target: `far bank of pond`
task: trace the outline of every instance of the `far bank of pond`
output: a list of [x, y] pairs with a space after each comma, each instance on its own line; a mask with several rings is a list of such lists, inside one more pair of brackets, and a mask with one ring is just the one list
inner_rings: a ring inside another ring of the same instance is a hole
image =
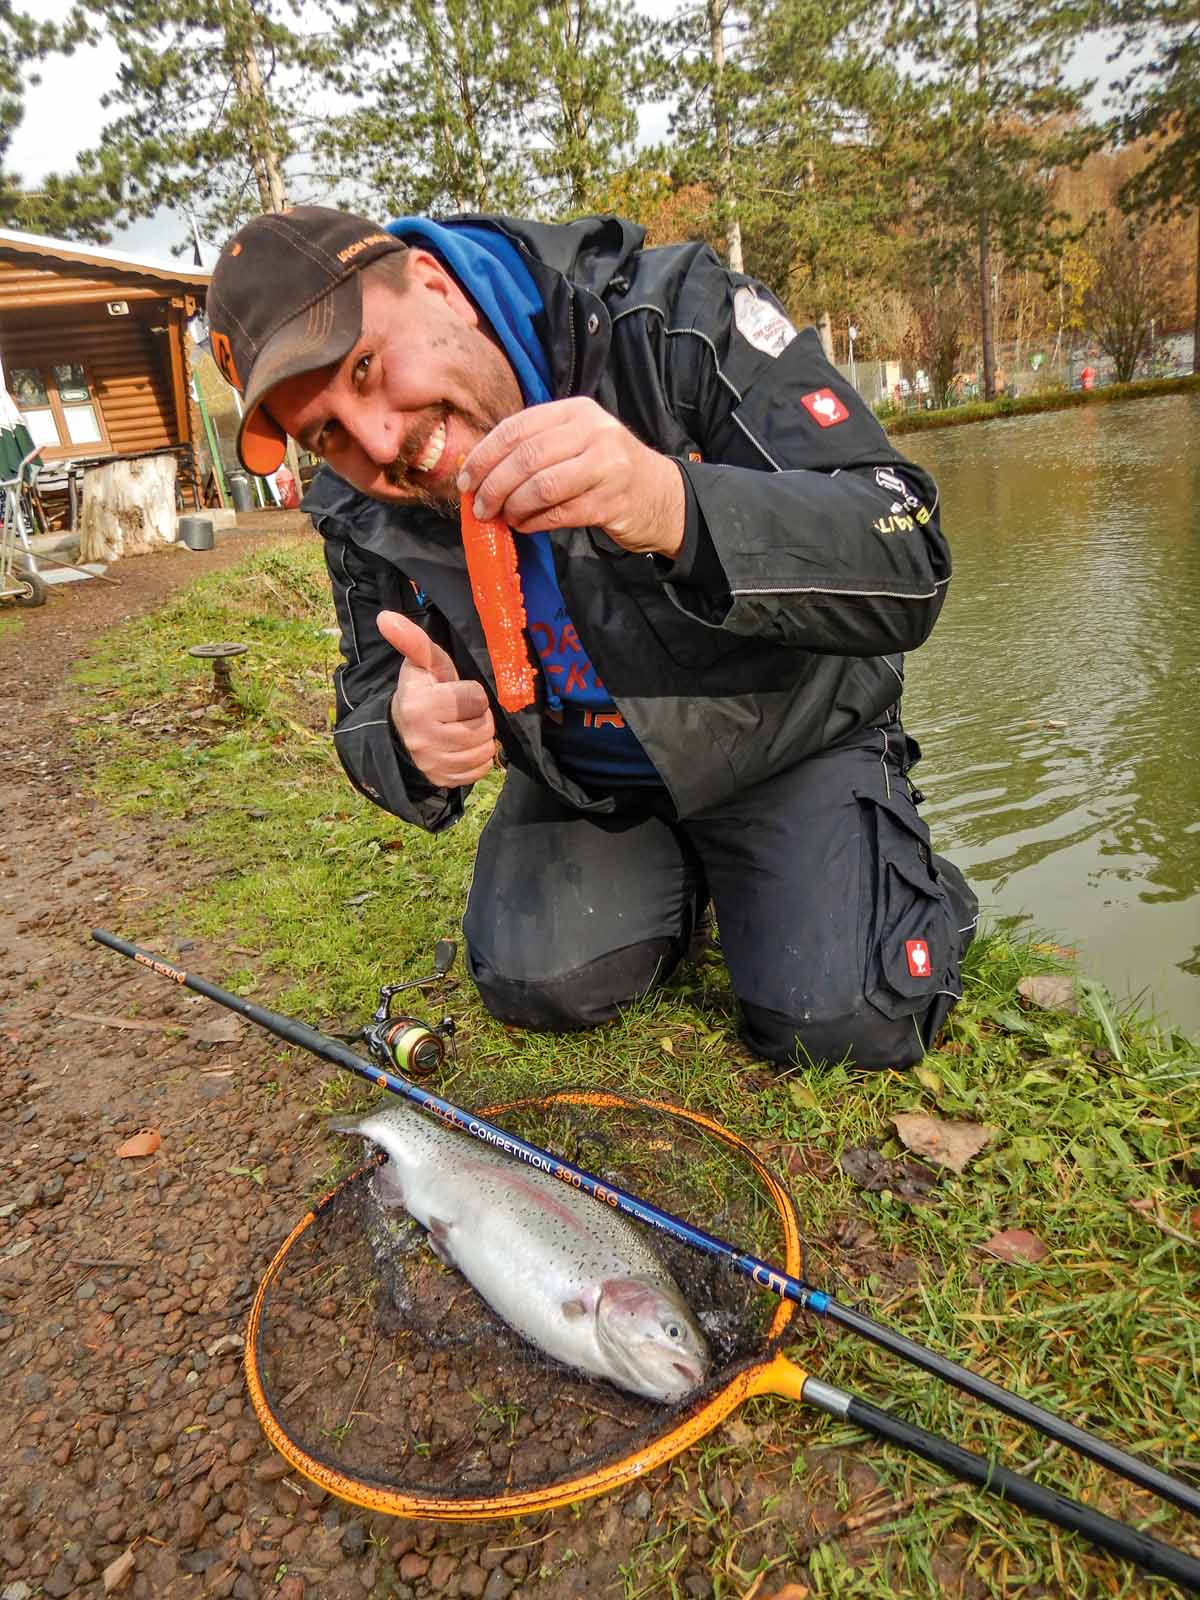
[[1102, 980], [1121, 1003], [1134, 998], [1193, 1036], [1200, 1036], [1200, 771], [1195, 726], [1200, 666], [1200, 384], [1193, 393], [1151, 399], [1138, 406], [1097, 405], [1048, 415], [1016, 417], [1001, 429], [952, 429], [906, 444], [906, 450], [937, 479], [955, 567], [946, 607], [928, 644], [908, 658], [904, 721], [926, 753], [915, 775], [937, 847], [957, 861], [975, 885], [989, 919], [1010, 916], [1080, 951], [1080, 969]]
[[1004, 396], [990, 402], [973, 402], [943, 409], [910, 411], [881, 420], [886, 431], [893, 435], [960, 426], [979, 421], [1094, 406], [1102, 406], [1125, 400], [1200, 392], [1200, 373], [1165, 379], [1142, 380], [1084, 391], [1052, 388], [1016, 397]]

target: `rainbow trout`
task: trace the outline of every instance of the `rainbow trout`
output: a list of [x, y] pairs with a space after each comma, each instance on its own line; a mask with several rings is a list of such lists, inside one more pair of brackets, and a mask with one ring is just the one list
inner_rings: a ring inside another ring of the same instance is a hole
[[497, 1314], [526, 1340], [562, 1363], [659, 1402], [677, 1403], [704, 1381], [709, 1361], [706, 1339], [670, 1275], [630, 1221], [556, 1179], [400, 1104], [389, 1104], [358, 1117], [330, 1119], [330, 1131], [357, 1135], [385, 1149], [389, 1159], [374, 1177], [381, 1201], [402, 1206], [426, 1229], [437, 1257], [461, 1272]]

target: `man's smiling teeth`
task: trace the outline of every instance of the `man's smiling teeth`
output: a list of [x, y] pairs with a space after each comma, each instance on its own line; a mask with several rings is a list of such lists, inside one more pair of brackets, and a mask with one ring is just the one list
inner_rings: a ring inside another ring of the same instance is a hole
[[421, 455], [413, 462], [413, 471], [428, 472], [436, 466], [445, 448], [447, 431], [445, 421], [441, 421], [435, 429]]

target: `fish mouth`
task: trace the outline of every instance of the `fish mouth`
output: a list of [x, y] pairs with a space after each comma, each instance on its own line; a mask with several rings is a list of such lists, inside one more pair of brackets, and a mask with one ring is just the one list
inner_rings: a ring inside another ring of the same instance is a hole
[[682, 1377], [690, 1388], [697, 1387], [702, 1380], [703, 1374], [677, 1361], [673, 1361], [672, 1366]]

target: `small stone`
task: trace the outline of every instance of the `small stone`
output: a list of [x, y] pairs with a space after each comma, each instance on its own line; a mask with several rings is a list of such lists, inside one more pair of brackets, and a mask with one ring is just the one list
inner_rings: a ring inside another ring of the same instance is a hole
[[25, 1377], [22, 1387], [23, 1398], [28, 1403], [38, 1403], [48, 1398], [51, 1390], [50, 1382], [44, 1375], [36, 1373]]
[[288, 1462], [279, 1456], [275, 1455], [268, 1458], [259, 1464], [254, 1473], [255, 1479], [262, 1483], [274, 1482], [286, 1476], [290, 1469]]
[[186, 1501], [180, 1510], [177, 1527], [180, 1543], [185, 1546], [195, 1545], [202, 1533], [205, 1525], [204, 1517], [199, 1508]]
[[712, 1584], [708, 1577], [702, 1573], [694, 1572], [684, 1577], [684, 1587], [688, 1595], [694, 1600], [710, 1600], [714, 1593]]
[[345, 1527], [339, 1542], [342, 1552], [349, 1557], [356, 1557], [361, 1554], [366, 1544], [366, 1533], [361, 1523], [351, 1522]]
[[431, 1588], [435, 1591], [443, 1589], [447, 1584], [449, 1579], [455, 1570], [456, 1562], [454, 1558], [444, 1553], [440, 1553], [434, 1559], [430, 1568], [428, 1576]]
[[497, 1567], [490, 1575], [483, 1592], [483, 1600], [506, 1600], [514, 1591], [515, 1585], [501, 1567]]
[[34, 1590], [22, 1580], [17, 1580], [5, 1586], [4, 1590], [0, 1592], [0, 1600], [32, 1600]]
[[43, 1580], [42, 1588], [44, 1595], [51, 1597], [51, 1600], [63, 1600], [74, 1591], [75, 1585], [73, 1574], [65, 1562], [59, 1562], [55, 1567]]
[[627, 1504], [628, 1515], [637, 1520], [644, 1521], [648, 1519], [652, 1510], [652, 1498], [648, 1490], [644, 1488]]
[[287, 1575], [278, 1588], [278, 1600], [304, 1600], [305, 1585], [302, 1577], [298, 1575]]

